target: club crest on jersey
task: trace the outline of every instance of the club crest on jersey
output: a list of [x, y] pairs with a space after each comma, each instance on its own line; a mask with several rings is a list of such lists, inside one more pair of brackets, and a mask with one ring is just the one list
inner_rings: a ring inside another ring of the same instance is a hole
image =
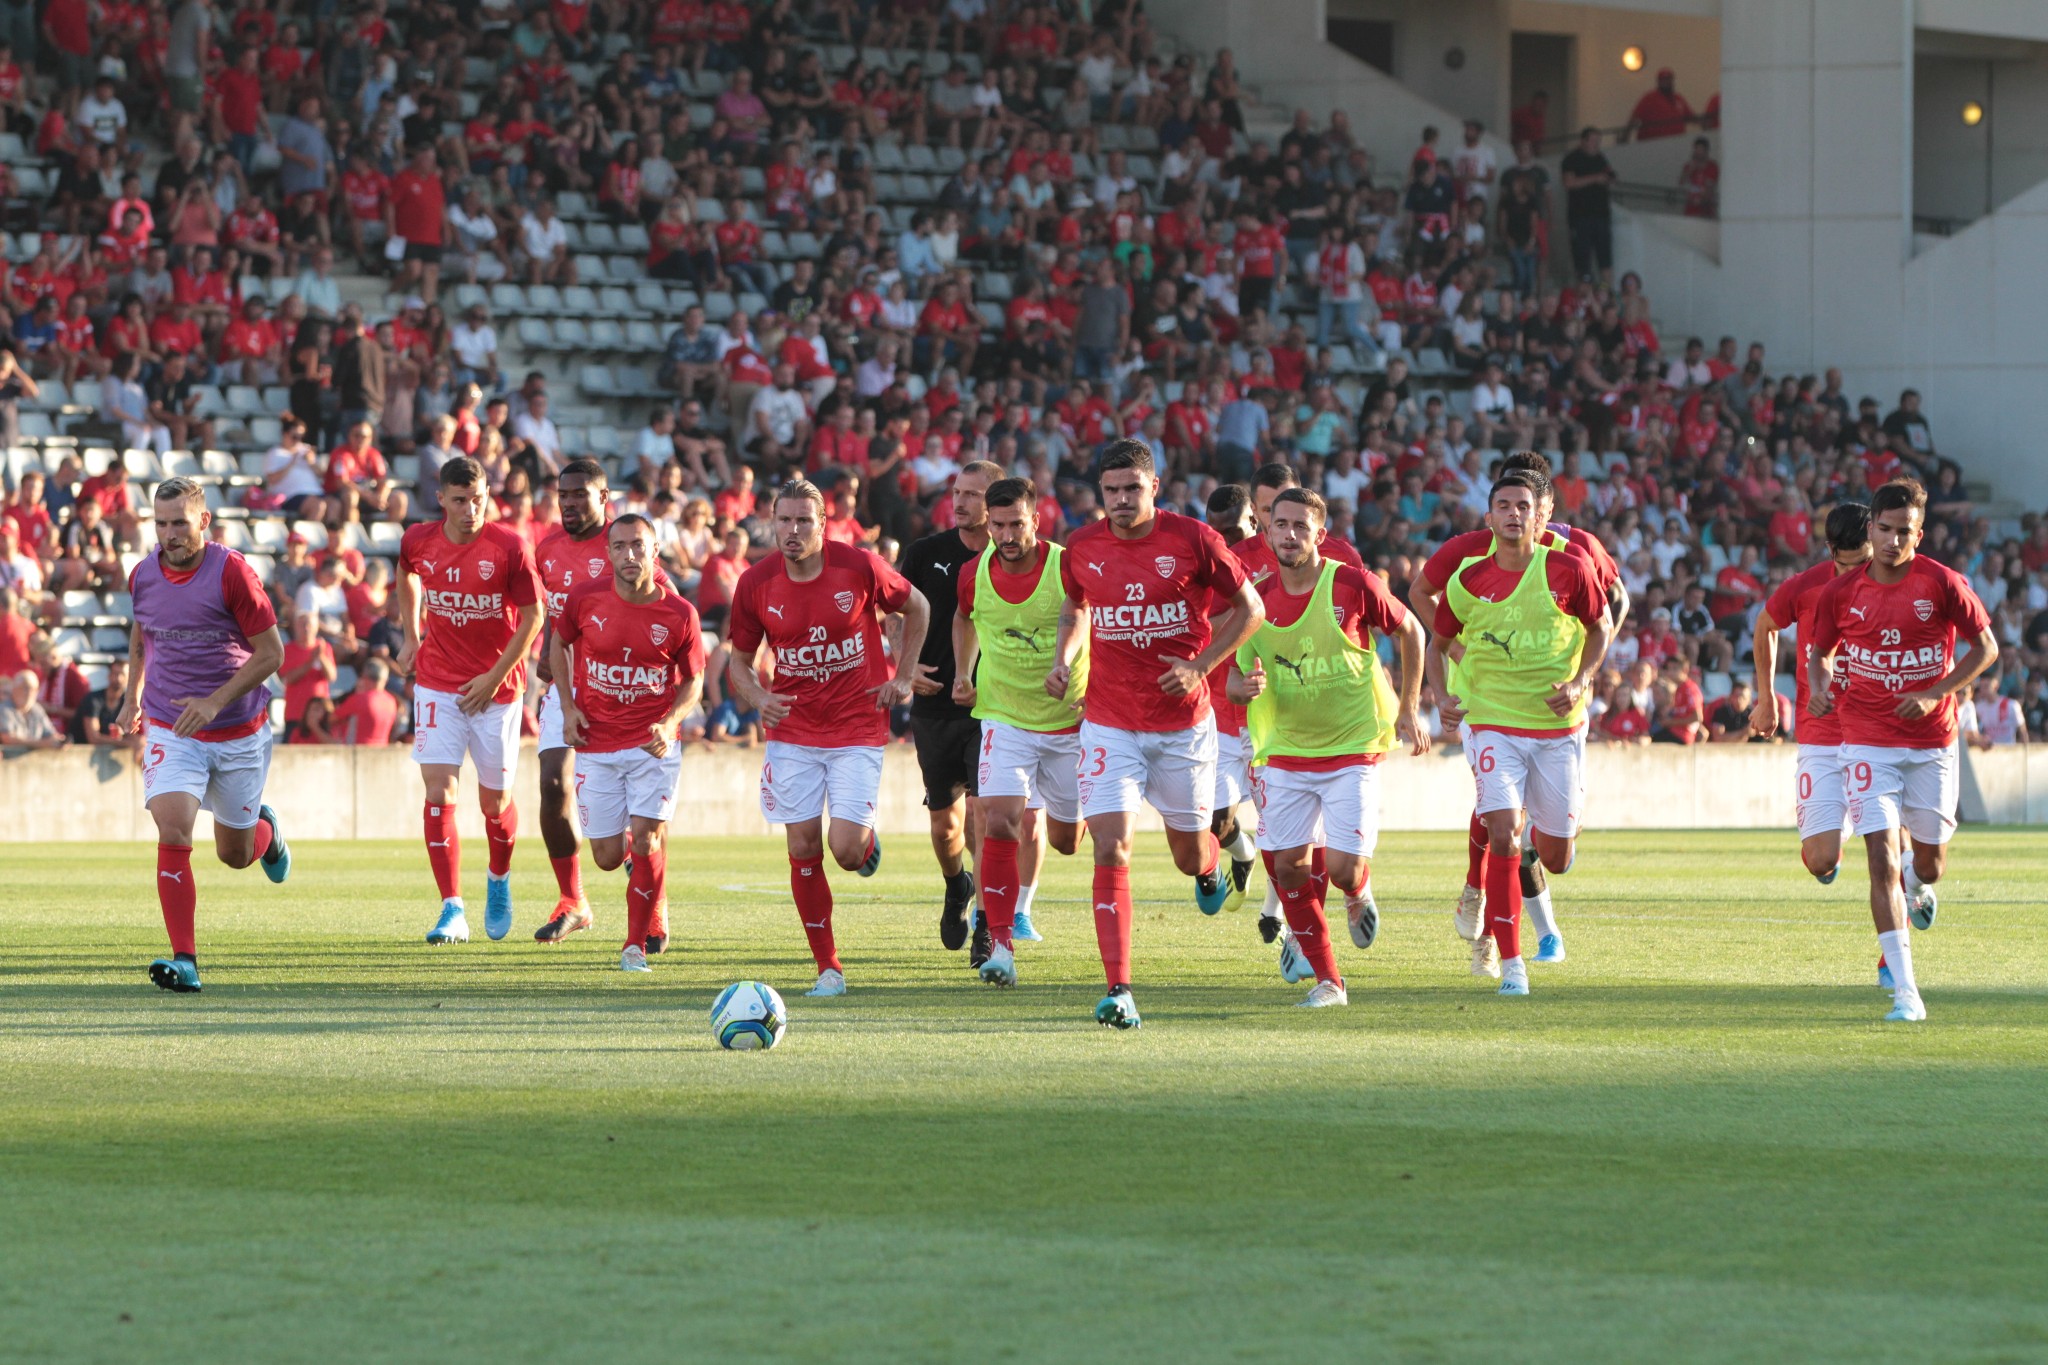
[[839, 610], [849, 614], [853, 609], [855, 600], [854, 594], [849, 591], [841, 591], [835, 594], [834, 601]]
[[1917, 619], [1922, 622], [1926, 622], [1930, 620], [1934, 612], [1934, 605], [1932, 601], [1927, 599], [1916, 599], [1913, 605]]
[[486, 581], [494, 575], [496, 567], [495, 562], [490, 560], [480, 560], [477, 564], [477, 569], [480, 577]]
[[1170, 578], [1177, 567], [1177, 560], [1171, 556], [1159, 556], [1154, 561], [1155, 567], [1162, 578]]
[[669, 637], [669, 629], [664, 625], [656, 623], [651, 625], [649, 629], [650, 636], [653, 642], [657, 647], [665, 645]]
[[596, 558], [591, 558], [587, 565], [589, 574], [594, 577], [601, 576], [604, 571], [605, 565], [603, 560]]

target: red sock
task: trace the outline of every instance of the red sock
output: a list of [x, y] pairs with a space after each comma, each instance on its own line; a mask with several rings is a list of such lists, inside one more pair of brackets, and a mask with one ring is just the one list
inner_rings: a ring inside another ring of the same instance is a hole
[[625, 947], [643, 945], [665, 890], [666, 858], [664, 848], [634, 860], [629, 880]]
[[173, 953], [196, 955], [194, 925], [196, 894], [192, 868], [192, 848], [187, 845], [158, 844], [157, 887], [164, 921]]
[[563, 899], [578, 903], [582, 902], [584, 895], [580, 871], [580, 859], [578, 855], [573, 854], [561, 857], [551, 857], [550, 861], [557, 879], [560, 895]]
[[1275, 861], [1273, 851], [1266, 849], [1260, 849], [1260, 855], [1269, 884], [1277, 887], [1277, 878], [1275, 872]]
[[991, 838], [984, 839], [981, 863], [983, 883], [981, 890], [982, 904], [993, 943], [1011, 948], [1016, 898], [1019, 890], [1019, 841]]
[[424, 825], [428, 856], [439, 891], [444, 900], [461, 896], [460, 843], [454, 808], [450, 805], [439, 805], [429, 802], [424, 807]]
[[[1129, 868], [1125, 866], [1098, 866], [1094, 870], [1094, 909], [1098, 946], [1107, 982], [1110, 987], [1129, 984], [1132, 903]], [[1210, 842], [1213, 851], [1215, 847], [1213, 838]]]
[[1881, 951], [1878, 966], [1879, 970], [1884, 970], [1889, 966], [1885, 956]]
[[1311, 855], [1311, 883], [1318, 901], [1322, 900], [1328, 884], [1327, 859], [1325, 846], [1314, 846]]
[[1220, 865], [1222, 853], [1220, 844], [1213, 834], [1205, 833], [1206, 849], [1200, 876], [1207, 877], [1215, 875]]
[[823, 869], [823, 856], [804, 859], [791, 858], [791, 881], [794, 900], [818, 971], [839, 970], [841, 965], [837, 955], [832, 925], [833, 896]]
[[265, 857], [273, 843], [274, 830], [270, 822], [260, 817], [252, 832], [255, 857], [259, 861]]
[[502, 878], [509, 873], [518, 830], [518, 813], [516, 805], [508, 799], [504, 805], [501, 814], [494, 819], [486, 813], [485, 823], [489, 844], [488, 866], [491, 876]]
[[1468, 858], [1467, 887], [1477, 889], [1483, 887], [1489, 838], [1487, 831], [1479, 816], [1475, 813], [1471, 818], [1468, 835]]
[[1310, 882], [1294, 888], [1280, 887], [1279, 892], [1282, 912], [1301, 952], [1315, 970], [1318, 980], [1339, 981], [1323, 909]]
[[1522, 906], [1519, 859], [1512, 857], [1489, 857], [1486, 864], [1485, 885], [1487, 924], [1496, 940], [1502, 961], [1520, 956], [1519, 931]]

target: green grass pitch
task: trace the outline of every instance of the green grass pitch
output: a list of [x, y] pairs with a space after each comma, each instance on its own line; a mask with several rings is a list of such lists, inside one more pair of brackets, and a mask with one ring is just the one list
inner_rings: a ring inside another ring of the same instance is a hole
[[[682, 840], [670, 857], [675, 948], [648, 978], [615, 970], [624, 879], [590, 875], [601, 932], [553, 949], [529, 940], [554, 892], [537, 836], [521, 844], [515, 937], [431, 951], [420, 941], [436, 906], [416, 844], [302, 845], [287, 888], [197, 858], [204, 996], [161, 995], [142, 973], [162, 944], [146, 846], [0, 850], [0, 1359], [36, 1361], [699, 1361], [1232, 1360], [1805, 1361], [2048, 1361], [2048, 951], [2042, 831], [1964, 829], [1932, 932], [1915, 936], [1930, 1023], [1885, 1026], [1860, 862], [1828, 889], [1801, 875], [1791, 833], [1590, 834], [1557, 894], [1572, 959], [1534, 972], [1534, 998], [1506, 1002], [1470, 975], [1447, 913], [1463, 871], [1461, 836], [1387, 835], [1374, 877], [1386, 922], [1370, 955], [1342, 943], [1351, 1008], [1301, 1012], [1246, 911], [1204, 920], [1155, 835], [1141, 849], [1135, 966], [1144, 1030], [1112, 1035], [1091, 1022], [1100, 989], [1083, 864], [1053, 860], [1014, 992], [986, 990], [936, 942], [936, 879], [923, 841], [894, 837], [875, 881], [834, 874], [849, 997], [803, 1001], [811, 974], [775, 840]], [[791, 1002], [789, 1038], [771, 1054], [720, 1053], [705, 1014], [718, 987], [765, 978]], [[481, 908], [481, 842], [469, 848], [471, 903]]]

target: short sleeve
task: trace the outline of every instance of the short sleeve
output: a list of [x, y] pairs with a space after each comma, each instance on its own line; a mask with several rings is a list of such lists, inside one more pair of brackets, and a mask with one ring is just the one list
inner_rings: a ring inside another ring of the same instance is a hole
[[736, 657], [750, 660], [761, 645], [763, 632], [754, 598], [756, 593], [756, 582], [743, 573], [733, 592], [727, 624], [728, 640]]
[[1460, 563], [1472, 555], [1470, 536], [1486, 534], [1490, 542], [1490, 533], [1466, 532], [1449, 538], [1426, 560], [1422, 573], [1422, 579], [1432, 589], [1441, 592]]
[[418, 571], [413, 560], [417, 544], [416, 533], [419, 528], [415, 527], [404, 534], [401, 539], [401, 543], [396, 560], [396, 572], [400, 575], [416, 574]]
[[565, 602], [562, 610], [551, 626], [554, 634], [566, 644], [573, 645], [581, 636], [580, 592], [572, 592]]
[[977, 570], [979, 562], [978, 557], [969, 559], [958, 572], [956, 588], [957, 613], [971, 618], [974, 608], [975, 591], [978, 580]]
[[274, 608], [254, 568], [239, 554], [231, 556], [223, 571], [222, 579], [223, 599], [245, 637], [252, 639], [276, 627], [277, 620]]
[[680, 627], [675, 649], [670, 656], [686, 678], [698, 678], [704, 674], [707, 658], [702, 636], [700, 619], [696, 611], [680, 598], [673, 599], [673, 610]]
[[1084, 604], [1086, 600], [1085, 591], [1075, 575], [1076, 557], [1071, 551], [1071, 546], [1068, 553], [1062, 555], [1060, 570], [1063, 589], [1069, 600], [1077, 604]]
[[509, 599], [514, 605], [522, 607], [534, 604], [540, 600], [540, 585], [532, 547], [523, 537], [515, 537], [515, 566], [509, 588]]
[[1382, 635], [1392, 635], [1398, 632], [1410, 614], [1378, 575], [1345, 568], [1339, 571], [1337, 583], [1352, 588], [1358, 595], [1362, 623]]
[[877, 604], [884, 612], [896, 612], [902, 610], [909, 598], [912, 588], [908, 579], [873, 552], [861, 551], [867, 562]]
[[1807, 642], [1815, 656], [1825, 655], [1841, 640], [1838, 618], [1840, 603], [1856, 576], [1852, 573], [1838, 576], [1821, 594], [1815, 605], [1811, 639]]
[[1944, 575], [1947, 588], [1946, 618], [1961, 632], [1966, 632], [1973, 636], [1981, 634], [1990, 628], [1990, 618], [1981, 601], [1960, 574], [1948, 570]]
[[1546, 559], [1549, 583], [1561, 609], [1590, 627], [1598, 625], [1605, 617], [1607, 604], [1590, 563], [1583, 558], [1565, 555], [1551, 555]]
[[1203, 583], [1219, 596], [1234, 599], [1248, 580], [1242, 564], [1223, 541], [1220, 534], [1205, 524], [1196, 523], [1198, 563], [1197, 581]]

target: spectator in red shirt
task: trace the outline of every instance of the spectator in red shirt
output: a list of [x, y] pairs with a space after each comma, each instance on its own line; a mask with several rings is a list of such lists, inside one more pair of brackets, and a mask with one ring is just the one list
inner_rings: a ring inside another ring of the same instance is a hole
[[264, 140], [262, 135], [265, 130], [263, 78], [259, 69], [260, 51], [250, 43], [237, 50], [232, 67], [217, 76], [215, 99], [213, 103], [214, 139], [225, 144], [246, 175], [254, 174], [254, 156]]
[[395, 486], [383, 454], [373, 445], [374, 430], [370, 422], [363, 420], [349, 429], [342, 444], [331, 453], [326, 480], [330, 515], [338, 514], [339, 523], [378, 518], [402, 524], [410, 504], [408, 494]]
[[260, 297], [251, 297], [244, 304], [242, 314], [225, 328], [218, 343], [219, 375], [223, 383], [263, 386], [277, 383], [282, 369], [282, 340], [277, 327], [268, 317], [268, 302]]
[[1626, 682], [1617, 682], [1609, 692], [1606, 709], [1600, 716], [1597, 727], [1602, 741], [1611, 745], [1647, 745], [1650, 741], [1651, 717], [1638, 703], [1635, 693]]
[[962, 299], [958, 283], [948, 278], [921, 310], [914, 362], [918, 369], [927, 371], [942, 364], [956, 366], [962, 373], [971, 373], [979, 343], [980, 319]]
[[1675, 73], [1668, 67], [1657, 72], [1655, 89], [1641, 97], [1632, 113], [1629, 124], [1630, 134], [1639, 141], [1683, 135], [1694, 113], [1688, 102], [1675, 91]]
[[295, 742], [303, 725], [308, 704], [315, 698], [328, 699], [338, 671], [333, 647], [318, 632], [318, 617], [308, 611], [293, 614], [290, 639], [285, 645], [279, 676], [285, 685], [284, 734], [286, 743]]
[[366, 662], [352, 690], [334, 709], [329, 728], [332, 742], [346, 745], [381, 746], [389, 744], [400, 713], [400, 702], [388, 690], [390, 667], [382, 658], [372, 658]]
[[445, 191], [433, 145], [423, 145], [414, 151], [406, 168], [392, 179], [386, 225], [387, 234], [404, 241], [404, 266], [396, 284], [401, 293], [417, 292], [427, 304], [436, 301], [444, 239], [446, 206]]

